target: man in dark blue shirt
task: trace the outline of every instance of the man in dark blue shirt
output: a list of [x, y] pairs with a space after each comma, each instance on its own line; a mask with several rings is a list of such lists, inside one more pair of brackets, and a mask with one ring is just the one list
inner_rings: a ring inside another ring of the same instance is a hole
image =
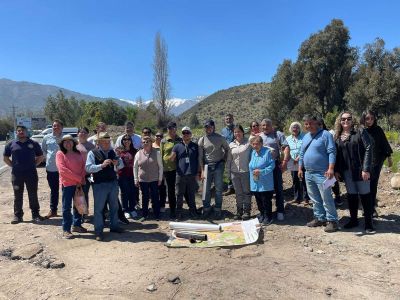
[[43, 153], [39, 144], [28, 137], [26, 127], [20, 125], [16, 127], [16, 139], [7, 144], [4, 150], [3, 157], [5, 163], [12, 168], [12, 184], [14, 191], [14, 217], [10, 224], [16, 224], [23, 221], [23, 198], [24, 186], [25, 184], [28, 192], [29, 204], [32, 214], [32, 218], [34, 222], [38, 222], [44, 219], [39, 213], [40, 209], [37, 192], [38, 190], [38, 176], [36, 166], [42, 162], [43, 158]]
[[197, 213], [195, 201], [195, 196], [198, 185], [197, 183], [199, 171], [198, 152], [198, 145], [191, 141], [192, 135], [190, 127], [183, 127], [182, 132], [182, 136], [183, 140], [179, 144], [174, 145], [170, 159], [176, 162], [176, 186], [177, 208], [177, 220], [182, 218], [183, 202], [183, 198], [185, 195], [189, 208], [190, 217], [195, 218], [197, 217]]

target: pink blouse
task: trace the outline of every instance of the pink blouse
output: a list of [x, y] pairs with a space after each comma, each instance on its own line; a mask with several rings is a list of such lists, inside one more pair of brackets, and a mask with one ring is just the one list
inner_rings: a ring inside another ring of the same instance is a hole
[[56, 155], [56, 164], [58, 169], [60, 185], [64, 186], [64, 187], [76, 185], [85, 183], [85, 175], [86, 175], [84, 158], [82, 154], [74, 152], [65, 154], [61, 151], [58, 151]]

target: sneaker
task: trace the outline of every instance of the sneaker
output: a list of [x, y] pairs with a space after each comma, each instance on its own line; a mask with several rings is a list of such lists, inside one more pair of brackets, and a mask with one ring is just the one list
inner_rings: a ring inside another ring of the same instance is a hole
[[250, 213], [246, 212], [242, 215], [242, 218], [244, 221], [249, 220], [251, 216], [250, 217]]
[[14, 217], [11, 221], [10, 223], [13, 224], [17, 224], [23, 222], [23, 218], [21, 217], [14, 216]]
[[326, 226], [324, 230], [325, 232], [329, 233], [336, 232], [338, 229], [338, 223], [336, 222], [328, 221]]
[[373, 228], [366, 228], [365, 231], [367, 234], [375, 234], [376, 232], [377, 231]]
[[359, 225], [358, 221], [351, 220], [343, 226], [343, 228], [348, 229], [350, 229], [358, 226]]
[[284, 221], [284, 214], [282, 213], [277, 213], [277, 220], [280, 221]]
[[45, 220], [46, 218], [40, 215], [34, 215], [36, 216], [32, 216], [32, 222], [37, 223], [39, 223]]
[[98, 241], [103, 241], [104, 239], [102, 232], [101, 234], [96, 234], [95, 240]]
[[137, 217], [138, 215], [136, 211], [131, 211], [129, 214], [132, 219], [138, 218]]
[[262, 222], [262, 225], [267, 226], [271, 224], [272, 224], [273, 220], [272, 218], [267, 218], [269, 217], [265, 216]]
[[165, 213], [166, 209], [165, 207], [161, 207], [160, 210], [161, 213]]
[[114, 229], [110, 229], [110, 232], [113, 233], [119, 233], [120, 234], [125, 232], [126, 231], [122, 228], [118, 228], [120, 227]]
[[307, 223], [306, 225], [309, 227], [315, 227], [324, 226], [326, 225], [326, 221], [321, 221], [317, 219], [313, 219], [313, 220]]
[[81, 226], [72, 226], [72, 232], [83, 233], [87, 233], [88, 231], [87, 229]]
[[126, 219], [130, 218], [131, 217], [130, 213], [126, 212], [125, 211], [124, 215]]
[[47, 214], [45, 218], [48, 219], [56, 217], [58, 217], [57, 212], [55, 211], [50, 210], [48, 214]]
[[233, 188], [229, 188], [226, 192], [223, 193], [223, 196], [228, 196], [234, 194], [235, 194], [235, 190]]
[[129, 220], [124, 216], [121, 216], [119, 219], [120, 222], [127, 225], [129, 224]]
[[74, 237], [72, 233], [68, 231], [64, 231], [62, 237], [64, 239], [73, 239]]

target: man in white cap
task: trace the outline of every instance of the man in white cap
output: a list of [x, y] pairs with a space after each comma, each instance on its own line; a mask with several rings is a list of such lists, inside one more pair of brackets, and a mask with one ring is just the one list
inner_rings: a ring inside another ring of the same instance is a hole
[[197, 182], [200, 169], [199, 170], [198, 153], [198, 145], [191, 140], [192, 136], [191, 129], [186, 126], [182, 128], [182, 141], [174, 145], [170, 159], [176, 162], [176, 186], [177, 208], [177, 219], [182, 219], [183, 201], [184, 195], [189, 206], [190, 218], [197, 218], [197, 213], [195, 201], [195, 196], [198, 186]]

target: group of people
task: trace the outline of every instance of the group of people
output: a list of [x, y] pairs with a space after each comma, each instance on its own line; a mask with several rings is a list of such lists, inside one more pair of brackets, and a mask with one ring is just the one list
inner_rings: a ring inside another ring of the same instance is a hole
[[[265, 118], [260, 123], [253, 121], [250, 125], [250, 135], [247, 139], [243, 126], [234, 123], [233, 114], [225, 115], [225, 126], [219, 135], [216, 131], [214, 120], [209, 119], [204, 122], [204, 134], [194, 143], [191, 128], [184, 126], [178, 135], [176, 122], [168, 122], [166, 135], [161, 130], [154, 134], [150, 128], [144, 127], [140, 135], [136, 134], [133, 122], [125, 122], [125, 133], [118, 137], [114, 145], [104, 123], [97, 124], [95, 136], [90, 137], [88, 128], [79, 128], [77, 141], [70, 135], [62, 135], [63, 123], [59, 120], [54, 120], [52, 126], [53, 132], [44, 137], [41, 145], [30, 139], [24, 126], [16, 126], [16, 139], [7, 144], [4, 151], [4, 160], [12, 169], [12, 183], [14, 191], [14, 217], [11, 223], [16, 224], [23, 220], [23, 190], [26, 185], [33, 222], [38, 222], [58, 216], [59, 188], [62, 189], [62, 220], [63, 237], [69, 239], [74, 237], [73, 232], [84, 233], [88, 231], [82, 225], [86, 217], [80, 215], [73, 205], [73, 199], [77, 189], [82, 189], [89, 206], [89, 187], [93, 188], [94, 208], [94, 227], [97, 241], [103, 240], [104, 221], [108, 215], [110, 222], [110, 232], [123, 233], [119, 222], [129, 223], [128, 218], [146, 220], [149, 216], [149, 203], [151, 199], [154, 218], [158, 221], [166, 211], [165, 204], [169, 204], [169, 218], [182, 220], [184, 198], [186, 200], [191, 218], [200, 217], [195, 200], [200, 181], [204, 182], [202, 217], [206, 219], [213, 218], [217, 220], [223, 218], [222, 210], [223, 196], [234, 193], [236, 197], [236, 206], [235, 220], [248, 220], [251, 216], [251, 199], [254, 194], [259, 213], [257, 217], [265, 227], [273, 222], [272, 201], [274, 193], [276, 200], [276, 219], [283, 222], [285, 215], [282, 172], [291, 171], [295, 203], [312, 200], [314, 219], [306, 225], [311, 227], [324, 226], [326, 232], [338, 231], [338, 217], [331, 188], [335, 178], [345, 183], [350, 215], [350, 220], [343, 228], [352, 228], [358, 226], [358, 206], [360, 198], [363, 207], [366, 233], [374, 232], [372, 217], [375, 210], [377, 186], [383, 162], [387, 157], [390, 166], [392, 151], [383, 131], [376, 123], [377, 119], [373, 112], [366, 110], [358, 124], [351, 112], [341, 112], [337, 118], [333, 134], [325, 129], [322, 118], [312, 115], [303, 116], [303, 125], [295, 121], [290, 125], [288, 137], [274, 128], [271, 119]], [[46, 217], [41, 217], [37, 194], [38, 186], [38, 177], [36, 168], [45, 158], [47, 179], [50, 190], [50, 210]], [[223, 194], [225, 173], [229, 179], [228, 190]], [[215, 190], [215, 203], [211, 206], [211, 193]]]

